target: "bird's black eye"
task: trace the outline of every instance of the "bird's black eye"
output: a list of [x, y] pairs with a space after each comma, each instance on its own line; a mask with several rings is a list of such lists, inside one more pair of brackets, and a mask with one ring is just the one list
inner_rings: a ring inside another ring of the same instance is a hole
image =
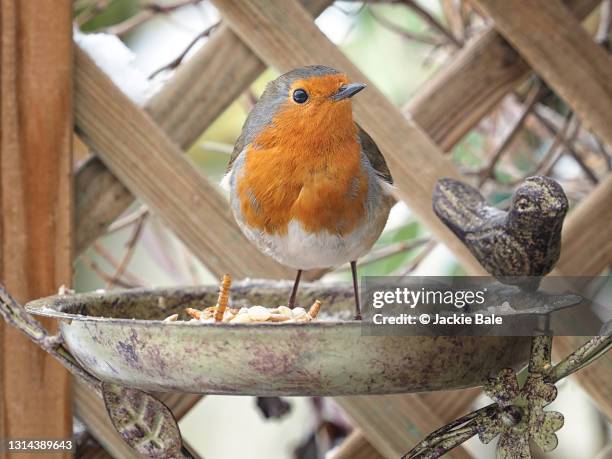
[[293, 100], [297, 103], [301, 104], [304, 103], [308, 100], [308, 96], [307, 92], [303, 89], [296, 89], [293, 93]]

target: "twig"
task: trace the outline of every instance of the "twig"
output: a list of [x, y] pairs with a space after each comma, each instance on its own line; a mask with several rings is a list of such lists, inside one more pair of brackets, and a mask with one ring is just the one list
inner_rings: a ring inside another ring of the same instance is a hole
[[107, 235], [116, 232], [134, 224], [144, 215], [148, 215], [149, 211], [147, 207], [143, 205], [139, 209], [132, 213], [123, 217], [118, 219], [109, 226], [105, 233]]
[[[107, 284], [111, 282], [112, 276], [107, 273], [97, 265], [97, 263], [87, 255], [82, 255], [81, 260], [96, 274]], [[140, 286], [138, 285], [131, 284], [121, 279], [115, 279], [114, 284], [119, 286], [123, 288], [134, 288]]]
[[220, 153], [229, 155], [232, 154], [234, 146], [230, 144], [221, 142], [207, 141], [203, 141], [198, 145], [203, 149], [212, 152], [216, 153]]
[[109, 0], [97, 0], [90, 6], [85, 8], [77, 15], [75, 19], [76, 23], [79, 28], [84, 24], [91, 20], [98, 14], [104, 11], [109, 5]]
[[187, 5], [195, 5], [202, 2], [204, 0], [178, 0], [173, 3], [167, 4], [162, 4], [155, 2], [145, 3], [139, 12], [127, 19], [117, 24], [105, 28], [103, 32], [107, 33], [122, 36], [129, 32], [138, 26], [146, 22], [158, 14], [168, 14]]
[[[359, 262], [360, 267], [371, 264], [392, 256], [415, 249], [429, 242], [430, 238], [424, 238], [420, 239], [416, 239], [409, 241], [402, 241], [393, 243], [371, 252]], [[337, 270], [342, 271], [350, 269], [350, 265], [346, 264]]]
[[185, 58], [187, 54], [196, 43], [201, 39], [210, 36], [211, 33], [221, 25], [221, 21], [219, 21], [204, 30], [194, 37], [194, 38], [187, 46], [177, 57], [167, 64], [159, 68], [149, 75], [148, 80], [153, 78], [160, 73], [164, 71], [173, 70], [179, 66]]
[[432, 239], [428, 241], [419, 254], [416, 255], [397, 276], [404, 276], [409, 274], [417, 268], [420, 264], [430, 253], [437, 245], [437, 241]]
[[416, 1], [412, 0], [399, 0], [403, 3], [410, 8], [426, 22], [435, 30], [445, 37], [448, 42], [457, 48], [461, 48], [462, 44], [455, 36], [432, 15], [425, 9], [420, 6]]
[[516, 120], [510, 131], [503, 140], [492, 155], [486, 166], [479, 171], [478, 172], [478, 187], [480, 188], [488, 178], [492, 177], [496, 166], [499, 161], [508, 148], [514, 141], [518, 134], [521, 130], [527, 118], [532, 111], [537, 101], [541, 98], [544, 93], [543, 87], [538, 80], [535, 85], [529, 93], [526, 100], [523, 111], [519, 117]]
[[595, 141], [597, 145], [597, 150], [604, 160], [606, 164], [608, 171], [612, 171], [612, 158], [610, 154], [607, 150], [605, 146], [598, 137], [595, 137]]
[[452, 34], [463, 44], [464, 44], [466, 36], [466, 28], [463, 20], [461, 0], [441, 0], [441, 5], [446, 23]]
[[112, 288], [123, 275], [133, 256], [137, 244], [145, 224], [147, 218], [147, 214], [143, 214], [136, 223], [131, 235], [126, 244], [126, 251], [124, 256], [117, 267], [106, 287], [108, 289]]
[[245, 89], [240, 100], [242, 104], [244, 107], [245, 112], [249, 112], [257, 102], [258, 98], [251, 88], [250, 87], [246, 89]]
[[[559, 140], [576, 161], [587, 177], [596, 185], [599, 181], [599, 180], [595, 173], [584, 162], [574, 148], [570, 139], [565, 134], [559, 138]], [[533, 111], [536, 118], [547, 131], [552, 135], [556, 135], [555, 128], [551, 124], [536, 111]], [[568, 120], [572, 123], [575, 117], [571, 111], [568, 115]], [[573, 135], [573, 136], [577, 135], [577, 131]]]
[[414, 33], [407, 30], [379, 15], [372, 8], [368, 8], [368, 10], [373, 19], [382, 26], [402, 37], [409, 40], [438, 47], [443, 43], [441, 40], [433, 36], [422, 34]]
[[598, 29], [595, 36], [595, 41], [602, 46], [608, 51], [612, 51], [612, 48], [610, 44], [610, 32], [612, 25], [612, 0], [604, 0], [601, 5], [600, 12], [600, 20], [599, 24]]
[[[95, 252], [103, 258], [109, 264], [116, 270], [120, 262], [113, 257], [103, 245], [97, 242], [92, 245]], [[127, 281], [127, 282], [136, 286], [146, 286], [147, 283], [132, 273], [126, 270], [123, 276]]]

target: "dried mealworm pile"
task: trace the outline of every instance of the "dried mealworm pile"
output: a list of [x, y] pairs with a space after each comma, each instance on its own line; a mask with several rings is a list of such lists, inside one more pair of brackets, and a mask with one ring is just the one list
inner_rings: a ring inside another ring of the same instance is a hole
[[[321, 307], [321, 302], [317, 299], [307, 312], [304, 308], [298, 307], [291, 309], [285, 306], [280, 306], [273, 308], [268, 308], [260, 305], [250, 307], [234, 308], [228, 307], [229, 296], [229, 292], [231, 284], [231, 276], [226, 274], [223, 278], [218, 299], [216, 306], [208, 307], [202, 310], [190, 308], [185, 309], [186, 313], [191, 317], [190, 323], [194, 322], [207, 323], [262, 323], [266, 322], [277, 323], [285, 323], [308, 322], [314, 320], [317, 316]], [[164, 319], [164, 322], [174, 322], [178, 320], [178, 314], [174, 314]]]

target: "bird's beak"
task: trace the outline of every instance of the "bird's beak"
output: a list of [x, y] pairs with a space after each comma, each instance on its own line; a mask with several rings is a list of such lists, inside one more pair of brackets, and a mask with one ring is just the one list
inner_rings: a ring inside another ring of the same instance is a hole
[[345, 84], [340, 87], [338, 91], [332, 96], [332, 100], [337, 101], [352, 97], [366, 87], [367, 85], [363, 83], [351, 83], [349, 84]]

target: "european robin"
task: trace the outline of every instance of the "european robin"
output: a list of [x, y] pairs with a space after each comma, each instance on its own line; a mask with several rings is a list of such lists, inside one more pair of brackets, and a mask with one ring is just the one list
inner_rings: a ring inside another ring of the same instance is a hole
[[288, 305], [294, 307], [301, 273], [305, 270], [335, 267], [347, 262], [351, 264], [357, 318], [361, 318], [356, 267], [356, 260], [369, 251], [383, 230], [394, 201], [392, 194], [392, 179], [384, 158], [373, 140], [353, 120], [351, 98], [367, 86], [361, 83], [350, 83], [345, 74], [327, 66], [309, 66], [293, 70], [268, 83], [264, 92], [249, 114], [234, 148], [223, 184], [229, 190], [231, 210], [245, 236], [262, 251], [282, 264], [298, 270]]

